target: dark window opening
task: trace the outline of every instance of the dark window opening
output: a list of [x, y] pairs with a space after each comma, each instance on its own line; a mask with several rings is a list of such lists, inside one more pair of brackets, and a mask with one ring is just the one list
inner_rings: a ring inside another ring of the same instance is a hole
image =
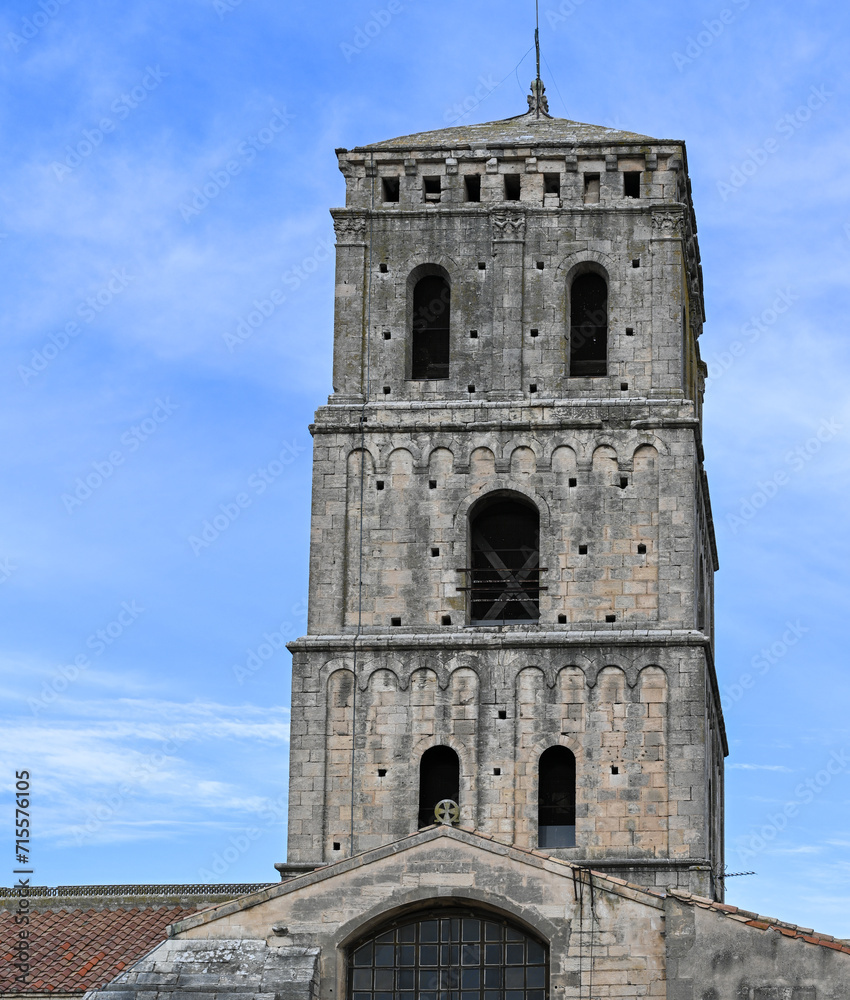
[[383, 201], [386, 203], [395, 202], [399, 202], [400, 198], [400, 179], [397, 177], [383, 177], [382, 181]]
[[537, 509], [528, 503], [499, 498], [485, 506], [473, 518], [470, 525], [471, 547], [470, 598], [471, 620], [473, 624], [496, 622], [522, 622], [539, 620], [540, 569], [539, 561], [539, 515]]
[[521, 178], [519, 174], [506, 174], [504, 177], [504, 186], [505, 200], [510, 201], [519, 201], [521, 196]]
[[575, 846], [576, 802], [576, 762], [574, 754], [567, 748], [560, 746], [549, 747], [541, 756], [539, 763], [538, 820], [538, 847], [543, 848], [566, 848]]
[[402, 619], [399, 617], [391, 617], [391, 626], [396, 627], [400, 627], [402, 623]]
[[575, 376], [604, 376], [607, 372], [607, 326], [608, 300], [607, 283], [603, 277], [594, 273], [585, 273], [577, 277], [571, 285], [570, 326], [570, 375]]
[[420, 279], [415, 286], [413, 295], [412, 360], [411, 379], [416, 380], [428, 380], [445, 379], [449, 377], [450, 310], [451, 292], [447, 281], [440, 276], [430, 275]]
[[441, 198], [441, 179], [438, 175], [437, 177], [423, 177], [423, 183], [425, 200], [429, 202], [439, 202]]
[[438, 910], [409, 914], [379, 928], [357, 942], [349, 952], [347, 996], [352, 1000], [544, 1000], [548, 995], [548, 949], [519, 927], [492, 913], [444, 906]]
[[544, 173], [544, 194], [551, 195], [560, 195], [560, 174], [556, 173]]
[[436, 823], [435, 808], [440, 801], [448, 799], [459, 804], [460, 764], [458, 756], [449, 746], [436, 746], [428, 749], [423, 755], [420, 762], [419, 802], [418, 825], [419, 829]]
[[628, 171], [623, 173], [624, 183], [624, 196], [632, 198], [640, 198], [641, 172], [637, 171]]
[[584, 200], [585, 204], [597, 204], [600, 200], [600, 194], [601, 182], [599, 174], [591, 174], [589, 173], [584, 175]]
[[468, 202], [481, 202], [481, 176], [478, 174], [469, 174], [464, 177], [465, 199]]

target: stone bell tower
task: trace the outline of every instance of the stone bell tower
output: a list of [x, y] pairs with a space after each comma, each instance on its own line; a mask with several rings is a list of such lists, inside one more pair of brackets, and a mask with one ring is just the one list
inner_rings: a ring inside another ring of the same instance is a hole
[[308, 634], [294, 643], [289, 863], [319, 865], [395, 842], [433, 821], [437, 801], [458, 802], [460, 824], [505, 843], [540, 850], [651, 886], [674, 886], [708, 896], [722, 896], [724, 730], [713, 660], [713, 577], [717, 562], [701, 440], [703, 376], [698, 344], [704, 318], [701, 271], [684, 144], [551, 117], [541, 92], [518, 118], [406, 136], [337, 153], [346, 185], [345, 207], [332, 211], [337, 237], [333, 396], [316, 413]]

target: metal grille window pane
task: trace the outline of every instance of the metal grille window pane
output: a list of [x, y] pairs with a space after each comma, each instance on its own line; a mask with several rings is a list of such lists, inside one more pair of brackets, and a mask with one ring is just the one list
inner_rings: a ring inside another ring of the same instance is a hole
[[579, 275], [572, 283], [570, 294], [570, 374], [574, 376], [604, 376], [607, 372], [607, 329], [608, 297], [607, 284], [604, 278], [594, 273]]
[[448, 379], [450, 366], [450, 316], [451, 294], [448, 282], [440, 276], [430, 275], [420, 279], [415, 286], [413, 295], [412, 354], [411, 379], [416, 380]]
[[473, 518], [471, 525], [471, 566], [470, 579], [472, 623], [536, 621], [539, 617], [540, 576], [542, 571], [539, 562], [539, 516], [537, 510], [528, 504], [502, 499], [488, 505]]
[[[513, 1000], [546, 1000], [549, 953], [544, 945], [508, 922], [442, 910], [439, 915], [429, 915], [400, 925], [356, 946], [350, 954], [348, 983], [350, 1000]], [[385, 949], [391, 949], [393, 961], [387, 966]]]

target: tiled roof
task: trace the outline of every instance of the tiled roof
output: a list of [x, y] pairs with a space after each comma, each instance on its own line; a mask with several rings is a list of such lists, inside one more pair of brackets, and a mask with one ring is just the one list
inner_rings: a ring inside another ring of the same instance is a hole
[[0, 912], [0, 993], [80, 993], [104, 985], [165, 938], [167, 925], [197, 911], [198, 907], [171, 906], [110, 909], [56, 909], [31, 911], [29, 924], [32, 974], [26, 984], [14, 981], [18, 971], [12, 964], [16, 957], [10, 946], [17, 940], [19, 928], [14, 922], [14, 910], [3, 908]]
[[748, 926], [764, 931], [774, 931], [788, 937], [801, 939], [807, 943], [850, 954], [850, 941], [840, 939], [773, 918], [765, 916], [733, 906], [712, 901], [706, 898], [675, 890], [668, 890], [668, 895], [700, 908], [714, 911]]
[[577, 145], [591, 143], [615, 144], [620, 143], [649, 143], [659, 141], [645, 135], [543, 115], [538, 119], [533, 111], [519, 116], [487, 123], [455, 126], [443, 129], [413, 134], [371, 144], [357, 149], [376, 150], [439, 148], [460, 148], [468, 146], [541, 145]]

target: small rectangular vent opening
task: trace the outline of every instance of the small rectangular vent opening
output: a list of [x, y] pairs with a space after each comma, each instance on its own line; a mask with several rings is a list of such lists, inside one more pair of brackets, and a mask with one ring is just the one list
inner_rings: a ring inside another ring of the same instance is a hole
[[341, 846], [340, 842], [333, 842], [333, 851], [339, 851], [341, 850]]
[[465, 176], [464, 180], [465, 200], [468, 202], [481, 202], [481, 176], [478, 174], [470, 174]]
[[544, 270], [545, 266], [545, 262], [541, 261], [537, 261], [536, 264], [536, 268], [541, 271]]
[[481, 272], [482, 271], [486, 270], [486, 262], [479, 262], [478, 264], [478, 268]]
[[436, 489], [437, 487], [437, 481], [435, 480], [429, 480], [429, 489]]
[[539, 330], [537, 329], [531, 329], [530, 332], [530, 336], [533, 338], [537, 338], [539, 335]]
[[391, 387], [389, 386], [384, 386], [383, 388], [383, 392], [386, 396], [387, 395], [391, 393]]
[[379, 272], [382, 273], [388, 273], [388, 265], [385, 263], [380, 263], [379, 266]]
[[641, 543], [640, 545], [639, 543], [637, 550], [638, 554], [646, 554], [647, 552], [647, 548], [646, 544]]
[[535, 393], [539, 390], [537, 384], [530, 384], [529, 388], [529, 392], [531, 393]]
[[469, 337], [470, 335], [470, 339], [478, 339], [479, 335], [477, 330], [470, 330]]
[[627, 477], [620, 477], [619, 482], [619, 488], [623, 489], [627, 488], [629, 484], [629, 481]]
[[636, 269], [640, 268], [641, 264], [640, 259], [633, 259], [632, 262], [632, 269]]
[[444, 626], [452, 626], [452, 621], [451, 616], [447, 615], [443, 615], [441, 619], [441, 624]]
[[507, 711], [505, 710], [499, 710], [498, 713], [498, 719], [502, 720], [506, 720], [507, 718]]
[[567, 624], [567, 616], [564, 614], [559, 614], [558, 617], [558, 624]]
[[635, 333], [634, 328], [626, 328], [626, 336], [630, 336], [628, 337], [634, 336]]
[[577, 487], [577, 479], [575, 478], [569, 478], [568, 483], [569, 487], [572, 488]]
[[400, 199], [400, 179], [397, 177], [383, 177], [382, 182], [383, 201], [386, 203], [397, 203]]
[[605, 617], [606, 623], [615, 623], [618, 617], [614, 614], [610, 614]]
[[377, 774], [378, 772], [378, 777], [385, 777], [387, 774], [387, 769], [385, 768], [379, 768]]
[[441, 179], [439, 176], [433, 177], [423, 177], [423, 183], [425, 200], [431, 202], [439, 202], [441, 198]]
[[611, 774], [613, 775], [617, 775], [619, 774], [619, 770], [618, 766], [612, 765], [611, 768]]
[[588, 554], [588, 544], [580, 544], [578, 547], [578, 552], [580, 555], [584, 555]]
[[620, 390], [623, 391], [628, 391], [630, 385], [626, 382], [621, 382], [620, 385]]
[[379, 491], [383, 491], [385, 487], [385, 482], [383, 481], [376, 481], [376, 489]]
[[475, 393], [476, 389], [475, 385], [468, 385], [468, 391], [471, 395], [471, 393]]
[[391, 340], [391, 332], [389, 331], [383, 331], [382, 335], [384, 340], [388, 341]]
[[521, 178], [519, 174], [505, 174], [504, 179], [505, 201], [519, 201], [521, 196]]
[[440, 553], [440, 549], [437, 547], [432, 547], [430, 551], [431, 551], [431, 556], [434, 557], [439, 557]]
[[391, 617], [391, 626], [396, 627], [400, 627], [402, 623], [401, 617]]
[[640, 198], [641, 172], [637, 171], [627, 171], [623, 173], [624, 183], [624, 196], [631, 198]]
[[493, 769], [493, 773], [496, 777], [501, 775], [501, 768], [497, 767]]

